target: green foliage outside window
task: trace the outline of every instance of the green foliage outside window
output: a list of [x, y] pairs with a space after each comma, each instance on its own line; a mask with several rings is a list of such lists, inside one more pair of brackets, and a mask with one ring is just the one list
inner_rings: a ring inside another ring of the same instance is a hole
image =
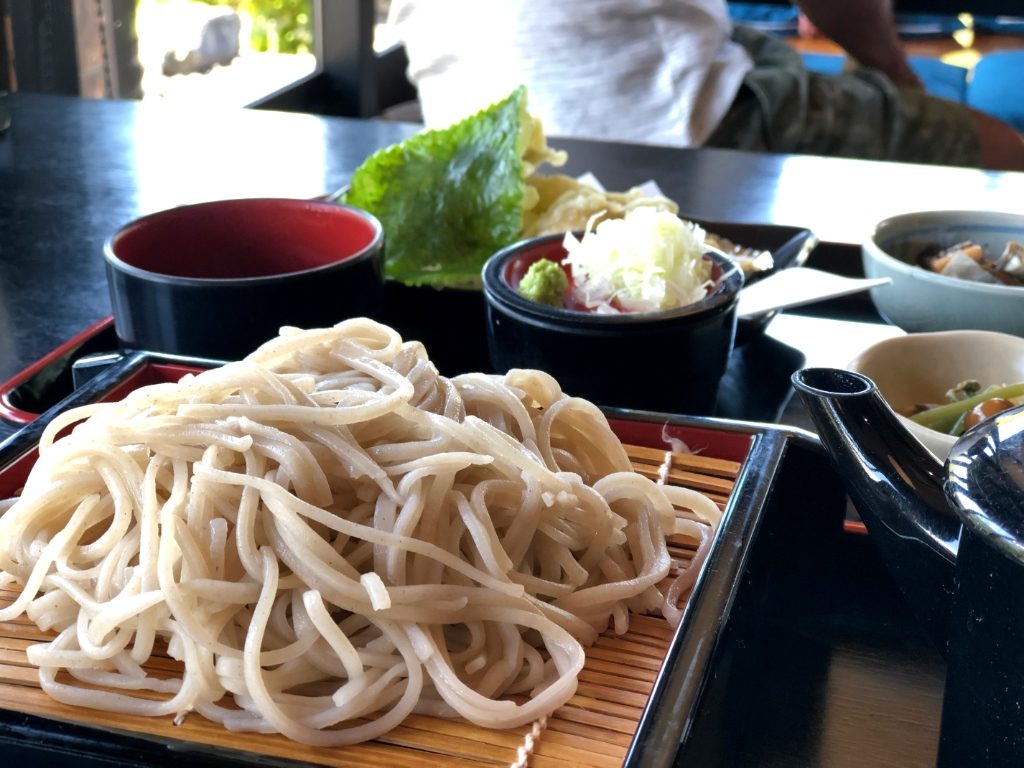
[[311, 0], [201, 0], [207, 4], [228, 6], [251, 17], [253, 22], [252, 26], [251, 45], [254, 50], [287, 53], [303, 53], [312, 51]]

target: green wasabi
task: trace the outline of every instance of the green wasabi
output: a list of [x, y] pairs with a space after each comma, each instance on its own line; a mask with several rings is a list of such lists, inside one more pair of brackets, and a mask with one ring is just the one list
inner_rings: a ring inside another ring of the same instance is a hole
[[540, 259], [531, 265], [519, 284], [518, 293], [531, 301], [557, 307], [564, 306], [563, 297], [568, 288], [568, 278], [560, 265], [548, 259]]

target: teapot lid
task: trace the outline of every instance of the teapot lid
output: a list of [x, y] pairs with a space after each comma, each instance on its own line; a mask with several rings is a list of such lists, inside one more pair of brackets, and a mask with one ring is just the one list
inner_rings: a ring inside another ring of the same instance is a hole
[[944, 489], [966, 528], [1011, 559], [1024, 565], [1024, 405], [986, 419], [959, 439], [950, 452]]

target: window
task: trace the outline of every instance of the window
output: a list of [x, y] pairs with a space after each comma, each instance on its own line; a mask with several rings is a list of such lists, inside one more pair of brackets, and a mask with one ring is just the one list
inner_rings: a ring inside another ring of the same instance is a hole
[[142, 67], [141, 98], [246, 106], [313, 74], [318, 66], [314, 52], [312, 0], [138, 0], [135, 20], [139, 61]]
[[376, 115], [383, 107], [416, 97], [404, 76], [406, 61], [400, 47], [381, 53], [374, 51], [375, 25], [386, 17], [390, 0], [0, 0], [0, 11], [12, 45], [0, 47], [14, 63], [12, 73], [21, 90], [79, 94], [91, 97], [171, 99], [358, 116]]

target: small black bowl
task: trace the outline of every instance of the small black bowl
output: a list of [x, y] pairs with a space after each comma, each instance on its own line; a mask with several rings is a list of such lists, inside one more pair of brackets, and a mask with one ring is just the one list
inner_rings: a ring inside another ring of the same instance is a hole
[[379, 220], [363, 210], [327, 202], [291, 199], [238, 199], [184, 206], [145, 216], [125, 226], [106, 243], [104, 254], [117, 335], [124, 348], [224, 360], [239, 359], [278, 334], [280, 326], [321, 327], [352, 317], [371, 314], [378, 306], [382, 287], [383, 233]]
[[495, 370], [502, 373], [512, 368], [536, 368], [554, 375], [566, 393], [586, 398], [600, 405], [674, 413], [706, 415], [714, 410], [719, 382], [725, 371], [736, 333], [736, 307], [743, 279], [740, 269], [725, 255], [708, 253], [721, 272], [716, 286], [703, 300], [671, 310], [641, 313], [597, 314], [538, 304], [519, 295], [514, 288], [531, 263], [543, 257], [560, 263], [566, 254], [561, 233], [525, 240], [500, 251], [489, 259], [483, 271], [490, 357]]

